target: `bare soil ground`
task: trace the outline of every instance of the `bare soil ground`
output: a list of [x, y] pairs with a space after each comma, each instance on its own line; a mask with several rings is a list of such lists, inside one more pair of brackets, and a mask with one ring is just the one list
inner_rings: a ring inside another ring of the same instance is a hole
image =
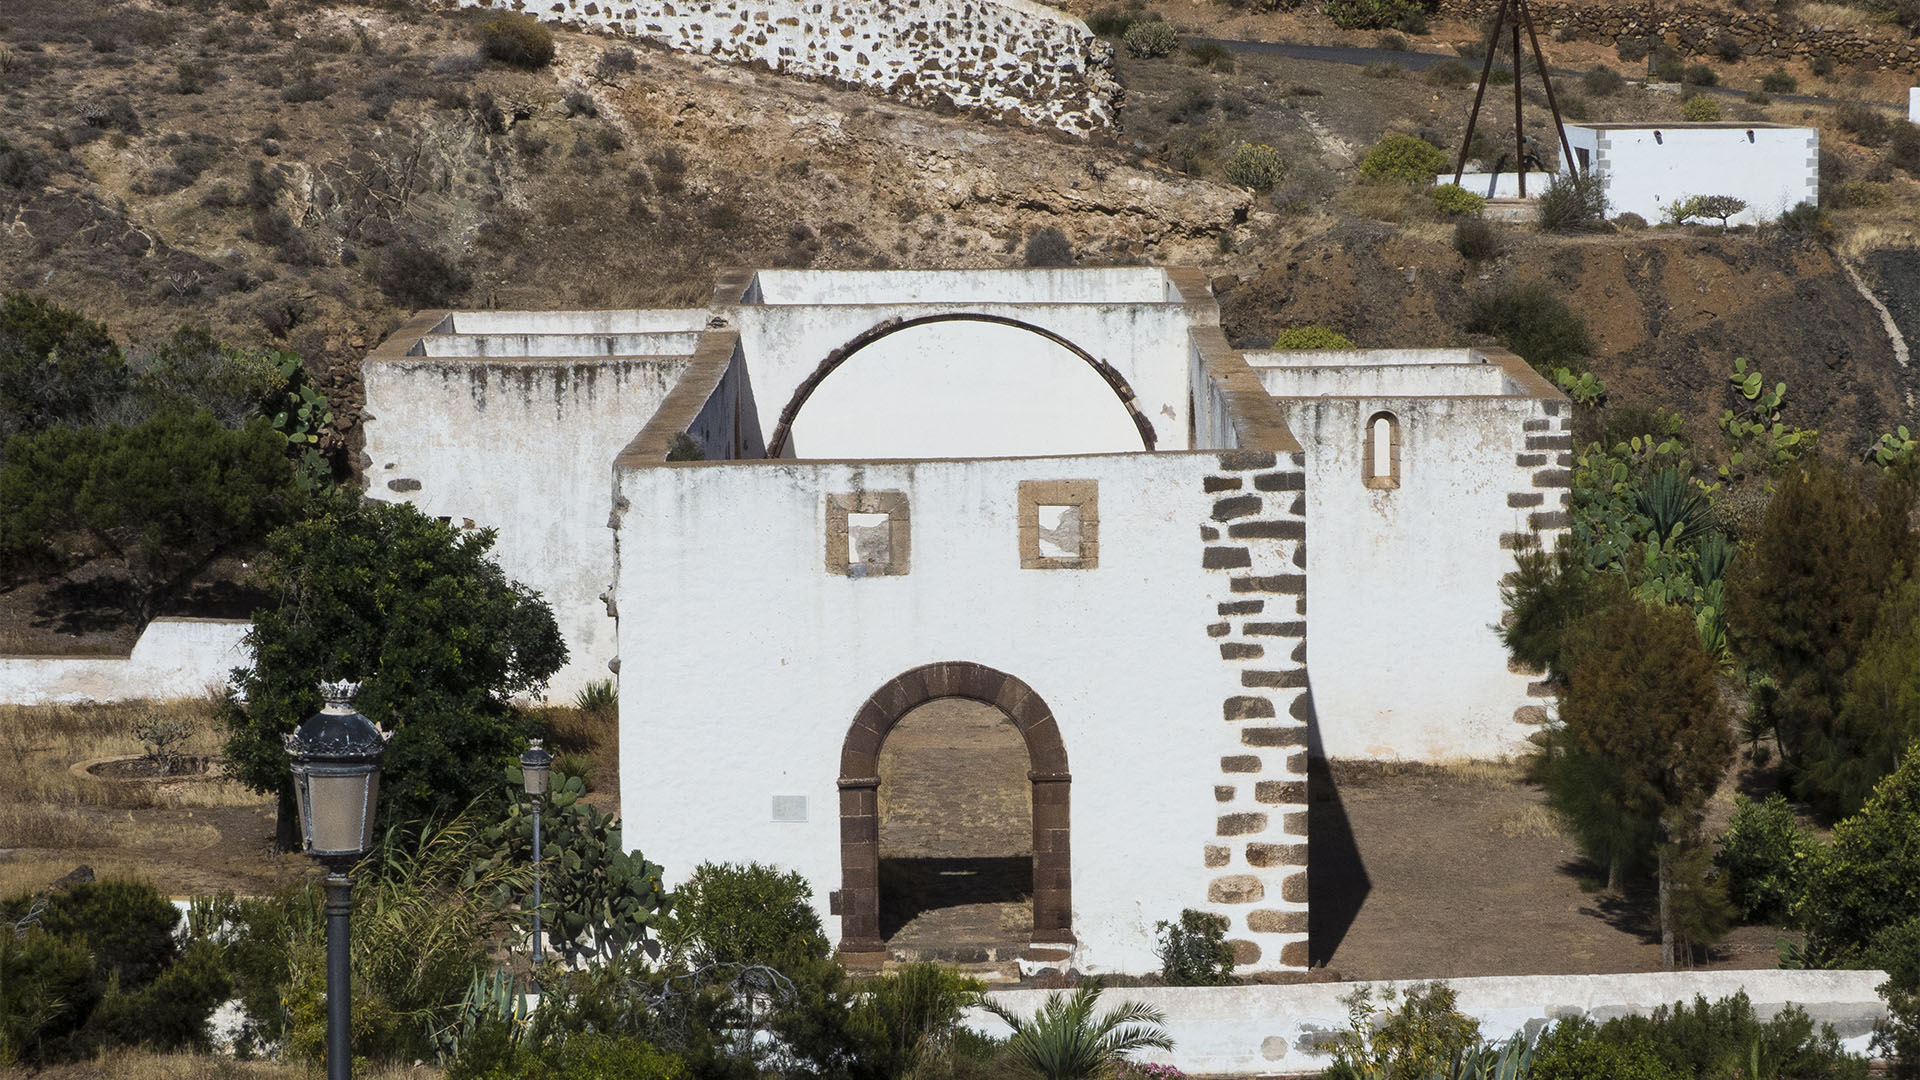
[[[1312, 959], [1321, 976], [1345, 979], [1412, 979], [1514, 974], [1607, 973], [1660, 970], [1660, 953], [1652, 898], [1637, 890], [1621, 895], [1606, 891], [1602, 873], [1585, 862], [1548, 813], [1542, 793], [1524, 781], [1518, 766], [1490, 761], [1432, 766], [1343, 762], [1316, 763], [1311, 816]], [[1027, 756], [1016, 731], [991, 707], [955, 699], [923, 705], [889, 735], [882, 757], [881, 818], [883, 927], [896, 956], [975, 962], [1007, 958], [1024, 945], [1031, 917]], [[1781, 929], [1752, 925], [1736, 929], [1700, 966], [1739, 968], [1777, 966]], [[1732, 790], [1764, 786], [1765, 775], [1738, 769], [1708, 816], [1717, 828], [1730, 810]]]

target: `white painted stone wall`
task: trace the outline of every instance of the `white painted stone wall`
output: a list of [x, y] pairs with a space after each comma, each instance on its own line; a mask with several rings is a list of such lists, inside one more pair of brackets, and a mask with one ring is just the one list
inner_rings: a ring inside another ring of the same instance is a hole
[[[1564, 521], [1561, 488], [1536, 488], [1536, 479], [1558, 480], [1572, 441], [1562, 430], [1566, 405], [1519, 394], [1510, 373], [1461, 349], [1438, 354], [1453, 364], [1393, 365], [1394, 351], [1247, 354], [1307, 452], [1308, 668], [1321, 752], [1333, 758], [1440, 760], [1514, 754], [1544, 715], [1535, 676], [1513, 672], [1495, 629], [1503, 616], [1498, 583], [1514, 567], [1512, 537], [1543, 523], [1548, 547]], [[1364, 443], [1369, 419], [1383, 411], [1398, 418], [1400, 441], [1400, 486], [1377, 490], [1362, 482]]]
[[[680, 881], [703, 860], [768, 860], [799, 871], [812, 883], [816, 908], [837, 941], [841, 920], [829, 911], [828, 894], [842, 886], [837, 784], [842, 747], [861, 703], [890, 679], [918, 666], [945, 661], [978, 662], [1026, 681], [1052, 710], [1071, 766], [1073, 964], [1089, 972], [1154, 970], [1153, 923], [1207, 903], [1211, 871], [1201, 856], [1215, 840], [1223, 752], [1244, 752], [1236, 726], [1222, 722], [1221, 701], [1247, 692], [1206, 631], [1221, 601], [1244, 599], [1224, 573], [1203, 570], [1197, 525], [1212, 504], [1201, 479], [1221, 469], [1219, 455], [1176, 453], [923, 462], [702, 464], [617, 469], [620, 498], [621, 778], [626, 837]], [[1100, 565], [1092, 570], [1022, 570], [1018, 544], [1017, 485], [1025, 479], [1097, 481]], [[862, 490], [905, 492], [911, 511], [911, 568], [904, 576], [848, 577], [825, 570], [825, 496]], [[786, 794], [808, 800], [804, 823], [771, 821], [771, 799]], [[1266, 881], [1267, 906], [1282, 907], [1280, 880], [1295, 867], [1235, 868]], [[1276, 826], [1264, 839], [1302, 844]], [[1271, 947], [1259, 967], [1278, 966], [1280, 947]]]
[[[1516, 198], [1520, 196], [1518, 175], [1510, 170], [1496, 174], [1480, 172], [1464, 172], [1459, 182], [1461, 187], [1467, 191], [1485, 198]], [[1531, 171], [1527, 175], [1527, 198], [1536, 198], [1543, 193], [1554, 178], [1554, 173]], [[1443, 172], [1435, 177], [1435, 185], [1452, 184], [1453, 174]]]
[[241, 642], [250, 625], [250, 621], [162, 617], [149, 622], [128, 656], [74, 657], [0, 656], [0, 703], [19, 705], [70, 704], [145, 699], [191, 698], [224, 693], [230, 684], [230, 671], [251, 661]]
[[1565, 132], [1577, 155], [1584, 148], [1592, 163], [1592, 173], [1606, 183], [1609, 217], [1632, 211], [1654, 225], [1664, 221], [1671, 203], [1695, 195], [1731, 195], [1746, 201], [1748, 208], [1729, 222], [1738, 225], [1772, 221], [1801, 202], [1818, 202], [1818, 129], [1726, 122], [1638, 126], [1568, 124]]
[[1072, 15], [1030, 0], [898, 0], [888, 3], [787, 0], [503, 0], [451, 0], [459, 7], [509, 7], [555, 21], [644, 38], [680, 51], [707, 54], [738, 63], [763, 63], [772, 70], [876, 89], [916, 103], [943, 103], [1053, 127], [1081, 136], [1112, 124], [1111, 50]]
[[[1135, 408], [1153, 424], [1159, 450], [1186, 448], [1189, 428], [1189, 312], [1160, 270], [1123, 269], [1101, 271], [837, 272], [815, 275], [762, 271], [747, 290], [744, 303], [725, 308], [725, 316], [739, 331], [761, 413], [762, 436], [770, 440], [780, 412], [829, 354], [885, 321], [948, 313], [1004, 317], [1055, 332], [1117, 371], [1135, 395]], [[868, 351], [883, 368], [890, 359], [938, 374], [942, 394], [965, 394], [964, 407], [945, 409], [918, 428], [926, 446], [875, 445], [872, 452], [889, 457], [980, 451], [979, 425], [1005, 413], [1007, 394], [1026, 395], [1028, 387], [1008, 387], [1006, 380], [1022, 370], [1038, 377], [1040, 401], [1059, 402], [1052, 437], [1034, 444], [1033, 453], [1060, 453], [1143, 448], [1137, 435], [1123, 442], [1124, 405], [1102, 380], [1079, 378], [1058, 345], [1030, 332], [979, 323], [957, 322], [911, 328], [877, 342], [848, 362], [865, 364]], [[902, 397], [898, 384], [828, 376], [815, 395], [832, 395], [835, 423], [897, 409]], [[790, 456], [828, 457], [798, 437], [803, 426], [823, 427], [808, 417], [811, 401], [798, 414]], [[857, 431], [828, 441], [866, 457]], [[1001, 447], [997, 453], [1022, 452], [1026, 447]], [[1091, 398], [1080, 389], [1088, 385], [1101, 391]], [[1071, 392], [1077, 400], [1070, 410], [1063, 395]]]
[[363, 416], [369, 497], [414, 503], [425, 514], [499, 530], [494, 555], [509, 576], [539, 591], [551, 605], [570, 649], [570, 661], [546, 688], [549, 700], [568, 701], [590, 682], [613, 678], [607, 664], [617, 656], [614, 624], [601, 597], [613, 581], [613, 538], [608, 526], [614, 456], [649, 419], [689, 361], [683, 356], [561, 359], [383, 357], [377, 353], [362, 365], [368, 405]]
[[[1481, 1021], [1481, 1035], [1496, 1042], [1520, 1033], [1534, 1037], [1555, 1018], [1584, 1015], [1598, 1022], [1704, 996], [1711, 1002], [1745, 990], [1758, 1014], [1768, 1018], [1790, 1003], [1804, 1009], [1816, 1023], [1832, 1023], [1849, 1053], [1868, 1052], [1873, 1022], [1887, 1011], [1875, 988], [1888, 977], [1880, 971], [1754, 970], [1595, 975], [1482, 977], [1445, 980], [1458, 994], [1457, 1009]], [[1169, 1063], [1190, 1074], [1214, 1076], [1317, 1074], [1333, 1061], [1322, 1045], [1328, 1034], [1348, 1027], [1347, 1008], [1341, 999], [1361, 986], [1383, 991], [1391, 983], [1321, 983], [1182, 988], [1148, 987], [1112, 988], [1102, 996], [1103, 1008], [1122, 1001], [1140, 1001], [1165, 1011], [1174, 1049], [1136, 1054], [1136, 1060]], [[1045, 1001], [1048, 991], [996, 991], [989, 998], [1018, 1014], [1030, 1014]], [[969, 1013], [966, 1023], [982, 1033], [1005, 1035], [1007, 1027], [982, 1009]]]

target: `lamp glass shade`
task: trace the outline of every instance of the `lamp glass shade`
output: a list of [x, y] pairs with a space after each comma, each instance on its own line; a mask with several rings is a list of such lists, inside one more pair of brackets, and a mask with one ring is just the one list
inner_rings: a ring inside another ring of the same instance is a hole
[[534, 739], [519, 759], [522, 774], [524, 791], [530, 796], [539, 797], [549, 792], [551, 755], [541, 747], [542, 740]]
[[308, 770], [296, 782], [307, 849], [313, 855], [359, 854], [369, 850], [372, 845], [380, 769], [376, 766], [341, 770]]

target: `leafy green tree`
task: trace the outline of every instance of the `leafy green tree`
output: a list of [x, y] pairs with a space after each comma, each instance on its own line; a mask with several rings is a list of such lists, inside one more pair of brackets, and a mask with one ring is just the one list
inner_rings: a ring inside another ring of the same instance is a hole
[[1479, 1021], [1458, 1011], [1456, 990], [1442, 982], [1415, 984], [1400, 991], [1388, 986], [1377, 1005], [1371, 988], [1363, 985], [1341, 999], [1348, 1009], [1348, 1028], [1333, 1035], [1331, 1050], [1334, 1062], [1325, 1076], [1339, 1080], [1374, 1078], [1378, 1080], [1419, 1080], [1448, 1075], [1451, 1066], [1481, 1045]]
[[125, 561], [133, 586], [127, 597], [129, 611], [143, 622], [210, 560], [236, 543], [254, 540], [288, 516], [295, 500], [284, 440], [259, 418], [236, 430], [222, 427], [210, 413], [168, 411], [137, 427], [81, 428], [57, 427], [9, 440], [0, 476], [0, 551], [15, 558], [58, 563], [62, 538], [80, 534]]
[[[1791, 767], [1824, 757], [1846, 690], [1846, 678], [1871, 630], [1880, 599], [1902, 565], [1911, 565], [1916, 543], [1907, 521], [1914, 493], [1903, 471], [1852, 470], [1816, 458], [1798, 463], [1783, 478], [1754, 537], [1728, 575], [1729, 634], [1736, 651], [1772, 681], [1757, 694], [1756, 706], [1774, 729]], [[1830, 809], [1836, 806], [1839, 793], [1795, 773], [1796, 789]]]
[[1737, 794], [1734, 798], [1734, 813], [1715, 861], [1725, 875], [1729, 896], [1743, 919], [1772, 921], [1783, 920], [1804, 889], [1805, 874], [1817, 846], [1812, 836], [1795, 818], [1786, 798], [1776, 793], [1759, 803]]
[[13, 291], [0, 297], [0, 437], [39, 430], [59, 424], [93, 424], [103, 403], [117, 402], [128, 387], [128, 374], [122, 352], [103, 325], [36, 295]]
[[[1436, 174], [1446, 168], [1449, 162], [1444, 152], [1423, 139], [1403, 134], [1389, 134], [1380, 140], [1359, 162], [1359, 170], [1368, 180], [1397, 182], [1428, 185]], [[1372, 0], [1358, 0], [1365, 4]]]
[[982, 1006], [1013, 1029], [1006, 1048], [1007, 1057], [1018, 1071], [1047, 1080], [1087, 1080], [1108, 1075], [1115, 1064], [1130, 1053], [1147, 1048], [1170, 1049], [1173, 1044], [1165, 1029], [1166, 1018], [1159, 1009], [1137, 1002], [1123, 1003], [1095, 1016], [1095, 1012], [1103, 987], [1098, 979], [1089, 979], [1069, 993], [1053, 992], [1031, 1017], [1021, 1017], [993, 1000]]
[[379, 812], [384, 823], [419, 821], [464, 807], [478, 796], [500, 797], [502, 767], [525, 742], [527, 723], [510, 702], [515, 695], [537, 692], [566, 660], [567, 650], [549, 606], [531, 589], [509, 579], [489, 554], [496, 536], [491, 529], [460, 530], [424, 515], [411, 505], [337, 498], [320, 502], [312, 515], [269, 536], [263, 565], [275, 602], [257, 613], [246, 638], [255, 662], [235, 672], [238, 692], [225, 706], [230, 773], [256, 791], [281, 793], [281, 842], [294, 839], [284, 736], [319, 708], [318, 682], [349, 677], [362, 682], [356, 705], [363, 714], [395, 733], [385, 759]]
[[1597, 614], [1569, 660], [1557, 723], [1548, 729], [1538, 767], [1552, 808], [1567, 821], [1588, 851], [1617, 881], [1623, 869], [1653, 861], [1660, 875], [1663, 950], [1670, 965], [1676, 937], [1669, 892], [1670, 864], [1696, 829], [1699, 809], [1716, 789], [1735, 752], [1730, 722], [1716, 685], [1717, 666], [1701, 647], [1690, 618], [1677, 609], [1621, 601]]
[[1920, 801], [1920, 755], [1910, 748], [1896, 770], [1881, 780], [1859, 813], [1836, 824], [1829, 843], [1812, 861], [1805, 891], [1792, 908], [1793, 919], [1807, 930], [1804, 958], [1808, 966], [1859, 967], [1873, 958], [1875, 940], [1920, 916]]
[[1840, 815], [1858, 812], [1879, 780], [1894, 769], [1901, 754], [1920, 736], [1920, 581], [1910, 577], [1892, 587], [1881, 602], [1857, 662], [1846, 676], [1845, 690], [1830, 727], [1812, 733], [1804, 758], [1804, 786]]

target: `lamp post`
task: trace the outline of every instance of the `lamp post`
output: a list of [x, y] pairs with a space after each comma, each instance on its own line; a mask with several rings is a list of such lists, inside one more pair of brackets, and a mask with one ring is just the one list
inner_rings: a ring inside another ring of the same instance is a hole
[[325, 880], [327, 932], [327, 1080], [349, 1080], [351, 1071], [349, 930], [351, 882], [346, 873], [371, 847], [381, 765], [389, 736], [352, 706], [359, 684], [345, 680], [319, 684], [325, 706], [286, 737], [305, 852], [329, 870]]
[[551, 755], [541, 747], [542, 739], [532, 739], [528, 749], [519, 757], [524, 789], [530, 800], [533, 826], [532, 855], [534, 867], [533, 898], [533, 961], [536, 969], [542, 960], [543, 952], [541, 911], [542, 807], [549, 788]]

